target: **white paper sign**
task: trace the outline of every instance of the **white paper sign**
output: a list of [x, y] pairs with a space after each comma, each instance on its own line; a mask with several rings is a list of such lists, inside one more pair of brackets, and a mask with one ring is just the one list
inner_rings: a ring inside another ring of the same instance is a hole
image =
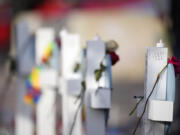
[[149, 102], [148, 115], [148, 119], [155, 121], [163, 121], [172, 122], [173, 120], [173, 102], [171, 101], [162, 101], [156, 100], [152, 100]]
[[57, 87], [57, 82], [58, 78], [57, 74], [58, 75], [56, 70], [52, 69], [42, 69], [40, 72], [40, 87], [43, 88], [53, 88]]
[[71, 79], [67, 80], [67, 90], [69, 95], [75, 96], [79, 96], [81, 92], [81, 81], [83, 80], [79, 79]]
[[91, 94], [91, 107], [95, 109], [110, 109], [111, 105], [111, 90], [108, 88], [99, 88], [99, 89]]

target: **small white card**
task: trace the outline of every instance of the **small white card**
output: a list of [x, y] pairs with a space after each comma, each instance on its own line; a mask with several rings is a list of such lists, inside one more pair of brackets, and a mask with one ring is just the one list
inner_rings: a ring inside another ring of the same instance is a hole
[[155, 121], [163, 121], [172, 122], [173, 120], [173, 102], [171, 101], [164, 101], [156, 100], [152, 100], [149, 102], [148, 115], [148, 119]]
[[53, 88], [57, 86], [57, 82], [58, 76], [57, 72], [53, 69], [44, 69], [40, 71], [40, 87], [43, 88]]
[[79, 96], [81, 92], [81, 79], [71, 79], [67, 80], [67, 90], [69, 95], [75, 96]]
[[91, 93], [91, 107], [95, 109], [109, 109], [111, 106], [111, 89], [107, 88], [97, 88], [99, 89]]

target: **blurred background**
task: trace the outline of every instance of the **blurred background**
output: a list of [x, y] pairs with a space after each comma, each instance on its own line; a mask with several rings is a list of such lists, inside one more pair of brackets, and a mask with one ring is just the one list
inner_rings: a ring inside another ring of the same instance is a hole
[[[57, 36], [62, 28], [66, 28], [69, 32], [78, 33], [81, 37], [81, 45], [85, 46], [87, 40], [93, 39], [96, 34], [100, 35], [102, 39], [106, 41], [112, 39], [118, 42], [119, 46], [118, 53], [120, 57], [120, 62], [113, 66], [113, 84], [114, 88], [112, 102], [112, 107], [110, 112], [109, 127], [108, 131], [110, 135], [130, 135], [137, 120], [135, 113], [131, 118], [128, 114], [134, 106], [136, 101], [132, 96], [139, 95], [137, 96], [143, 95], [144, 88], [145, 64], [145, 52], [147, 46], [154, 46], [161, 38], [169, 50], [169, 56], [173, 55], [180, 59], [180, 11], [180, 0], [0, 0], [0, 82], [0, 135], [14, 135], [15, 115], [17, 107], [16, 104], [17, 95], [16, 82], [17, 70], [16, 65], [16, 59], [18, 55], [16, 49], [16, 34], [15, 30], [17, 25], [22, 22], [26, 21], [30, 30], [29, 31], [32, 36], [38, 27], [45, 26], [49, 26], [55, 28]], [[177, 79], [176, 99], [175, 104], [174, 121], [172, 125], [171, 135], [180, 135], [180, 108], [178, 105], [180, 98], [180, 81]], [[58, 125], [57, 128], [61, 128], [61, 124]]]

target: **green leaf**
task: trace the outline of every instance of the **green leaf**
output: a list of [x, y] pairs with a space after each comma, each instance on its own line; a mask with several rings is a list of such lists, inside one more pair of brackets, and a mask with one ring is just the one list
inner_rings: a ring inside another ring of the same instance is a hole
[[80, 69], [80, 64], [78, 63], [77, 62], [74, 68], [74, 71], [75, 73], [79, 71]]
[[100, 69], [102, 72], [105, 71], [106, 67], [106, 65], [105, 67], [101, 61], [100, 68]]
[[142, 100], [143, 100], [144, 96], [136, 103], [136, 105], [135, 106], [129, 114], [130, 117], [135, 111]]
[[103, 72], [105, 71], [106, 67], [106, 65], [105, 67], [101, 61], [100, 66], [100, 68], [95, 70], [94, 72], [96, 81], [99, 81], [101, 77]]
[[86, 89], [86, 83], [84, 79], [81, 83], [82, 89], [84, 92]]
[[99, 81], [100, 78], [102, 73], [101, 72], [100, 70], [96, 70], [95, 73], [95, 77], [96, 81]]

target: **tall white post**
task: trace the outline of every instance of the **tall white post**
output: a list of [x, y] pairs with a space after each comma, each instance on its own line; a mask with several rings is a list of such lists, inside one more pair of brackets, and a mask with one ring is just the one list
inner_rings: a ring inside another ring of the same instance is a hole
[[[75, 118], [76, 112], [78, 108], [80, 101], [76, 102], [77, 98], [80, 94], [81, 90], [81, 83], [82, 79], [81, 74], [80, 72], [75, 73], [74, 70], [75, 65], [76, 67], [76, 63], [80, 63], [81, 65], [81, 58], [80, 43], [80, 39], [79, 35], [75, 34], [70, 34], [65, 31], [65, 30], [60, 32], [60, 36], [62, 44], [61, 48], [62, 72], [62, 76], [60, 86], [60, 92], [62, 96], [62, 106], [63, 114], [62, 112], [63, 126], [63, 135], [70, 135], [70, 134], [73, 124]], [[80, 109], [77, 116], [73, 130], [71, 135], [82, 135], [82, 126], [81, 113], [81, 109]]]
[[100, 39], [99, 37], [95, 37], [95, 39], [87, 42], [87, 46], [86, 63], [87, 63], [86, 68], [87, 72], [86, 73], [86, 94], [85, 98], [86, 112], [86, 135], [106, 135], [106, 122], [105, 124], [106, 119], [105, 116], [106, 116], [105, 112], [107, 112], [103, 109], [110, 109], [111, 101], [111, 94], [110, 81], [106, 81], [110, 79], [110, 75], [108, 79], [107, 73], [109, 73], [106, 71], [103, 73], [101, 78], [98, 83], [95, 79], [95, 73], [94, 75], [95, 70], [100, 68], [100, 64], [102, 61], [105, 66], [108, 64], [106, 60], [107, 59], [105, 47], [105, 42]]
[[15, 29], [16, 43], [17, 63], [18, 68], [17, 69], [18, 73], [17, 74], [17, 78], [16, 82], [17, 86], [16, 85], [17, 93], [17, 109], [15, 117], [15, 135], [33, 135], [34, 133], [33, 110], [32, 107], [28, 105], [24, 102], [24, 96], [26, 92], [26, 87], [25, 85], [28, 75], [31, 71], [31, 70], [35, 63], [33, 53], [34, 55], [34, 40], [32, 35], [31, 37], [31, 33], [28, 24], [26, 20], [23, 20], [16, 24]]
[[[58, 57], [53, 57], [52, 55], [50, 62], [49, 66], [43, 65], [42, 70], [40, 74], [40, 85], [42, 94], [37, 104], [37, 110], [36, 114], [37, 120], [37, 135], [56, 135], [56, 106], [55, 108], [56, 92], [55, 90], [57, 78], [57, 73], [56, 69], [51, 62], [52, 59], [56, 59], [57, 62]], [[49, 44], [50, 42], [54, 41], [55, 37], [55, 33], [53, 29], [49, 28], [40, 28], [36, 33], [36, 64], [38, 65], [42, 65], [42, 57], [45, 49]]]
[[[158, 46], [153, 47], [149, 47], [147, 48], [146, 57], [146, 75], [145, 88], [144, 99], [145, 101], [148, 97], [153, 87], [157, 77], [161, 70], [167, 65], [168, 49], [161, 43], [160, 43], [156, 45]], [[164, 135], [164, 124], [161, 122], [149, 120], [148, 112], [152, 112], [153, 110], [149, 108], [149, 104], [143, 118], [143, 125], [142, 123], [143, 128], [142, 135]], [[162, 74], [156, 86], [152, 95], [149, 100], [149, 103], [153, 100], [160, 101], [165, 101], [166, 99], [166, 81], [167, 71], [165, 70]]]

